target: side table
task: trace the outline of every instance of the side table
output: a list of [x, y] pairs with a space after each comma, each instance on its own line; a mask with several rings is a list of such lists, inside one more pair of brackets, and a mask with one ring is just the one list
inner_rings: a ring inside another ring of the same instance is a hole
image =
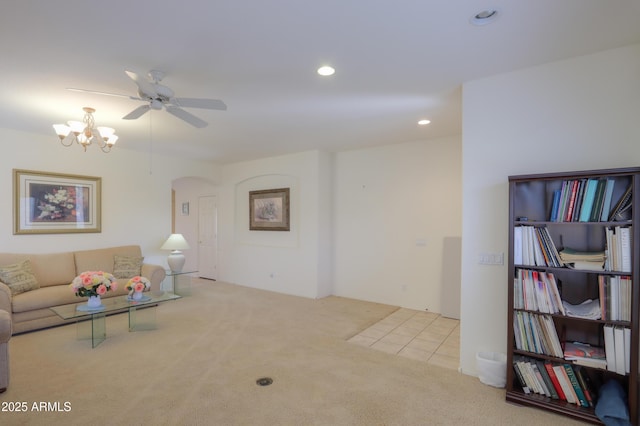
[[166, 270], [166, 276], [170, 277], [171, 281], [172, 289], [174, 294], [182, 296], [186, 296], [190, 295], [191, 291], [191, 277], [190, 275], [198, 272], [197, 270], [191, 271], [174, 271]]

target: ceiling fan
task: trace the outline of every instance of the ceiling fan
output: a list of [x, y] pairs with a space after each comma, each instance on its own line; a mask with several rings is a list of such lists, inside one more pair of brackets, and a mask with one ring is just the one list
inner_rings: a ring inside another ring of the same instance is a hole
[[140, 117], [151, 109], [160, 110], [164, 107], [167, 112], [197, 128], [207, 127], [208, 123], [183, 109], [184, 108], [196, 108], [216, 110], [226, 110], [227, 106], [223, 101], [215, 99], [193, 98], [180, 98], [174, 97], [174, 93], [169, 87], [159, 84], [165, 76], [163, 72], [156, 70], [151, 70], [146, 77], [140, 75], [134, 71], [126, 70], [124, 71], [133, 81], [138, 87], [137, 96], [133, 96], [73, 88], [68, 88], [68, 90], [114, 96], [125, 97], [134, 100], [148, 102], [138, 107], [122, 118], [126, 120], [132, 120]]

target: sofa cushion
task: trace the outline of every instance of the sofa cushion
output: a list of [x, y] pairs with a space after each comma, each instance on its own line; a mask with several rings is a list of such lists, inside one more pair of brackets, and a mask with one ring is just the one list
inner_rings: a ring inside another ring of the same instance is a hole
[[31, 263], [32, 270], [40, 287], [44, 287], [63, 284], [69, 284], [76, 275], [74, 258], [72, 252], [59, 252], [57, 253], [27, 254], [11, 253], [0, 253], [0, 265], [7, 265], [21, 262], [28, 259]]
[[130, 278], [141, 274], [141, 268], [143, 263], [144, 257], [132, 256], [128, 256], [114, 255], [114, 259], [113, 274], [118, 279]]
[[4, 282], [10, 289], [13, 296], [39, 288], [39, 285], [32, 270], [30, 260], [24, 260], [24, 261], [10, 265], [0, 266], [0, 281]]

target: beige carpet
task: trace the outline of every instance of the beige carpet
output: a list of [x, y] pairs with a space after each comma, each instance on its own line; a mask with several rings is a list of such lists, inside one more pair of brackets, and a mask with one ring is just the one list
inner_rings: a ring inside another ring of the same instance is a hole
[[[10, 341], [11, 381], [8, 391], [0, 396], [2, 408], [16, 402], [27, 402], [27, 412], [0, 412], [1, 425], [343, 425], [565, 425], [580, 424], [543, 411], [504, 403], [504, 391], [481, 384], [477, 379], [446, 369], [346, 342], [353, 336], [393, 312], [396, 307], [335, 297], [312, 300], [251, 289], [219, 282], [195, 280], [191, 296], [157, 307], [157, 330], [128, 333], [126, 314], [107, 318], [107, 340], [93, 350], [87, 341], [76, 340], [76, 326], [72, 325], [16, 336]], [[58, 403], [63, 411], [43, 412], [33, 410], [33, 402]], [[273, 385], [262, 387], [255, 381], [264, 375], [273, 378]]]

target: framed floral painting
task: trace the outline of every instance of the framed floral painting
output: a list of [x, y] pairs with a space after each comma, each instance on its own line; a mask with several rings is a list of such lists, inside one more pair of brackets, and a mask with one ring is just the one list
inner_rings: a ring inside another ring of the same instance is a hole
[[250, 216], [250, 230], [290, 231], [289, 208], [289, 188], [276, 189], [252, 191], [249, 192]]
[[14, 234], [88, 233], [101, 233], [101, 178], [85, 176], [14, 169], [13, 173], [14, 193]]

